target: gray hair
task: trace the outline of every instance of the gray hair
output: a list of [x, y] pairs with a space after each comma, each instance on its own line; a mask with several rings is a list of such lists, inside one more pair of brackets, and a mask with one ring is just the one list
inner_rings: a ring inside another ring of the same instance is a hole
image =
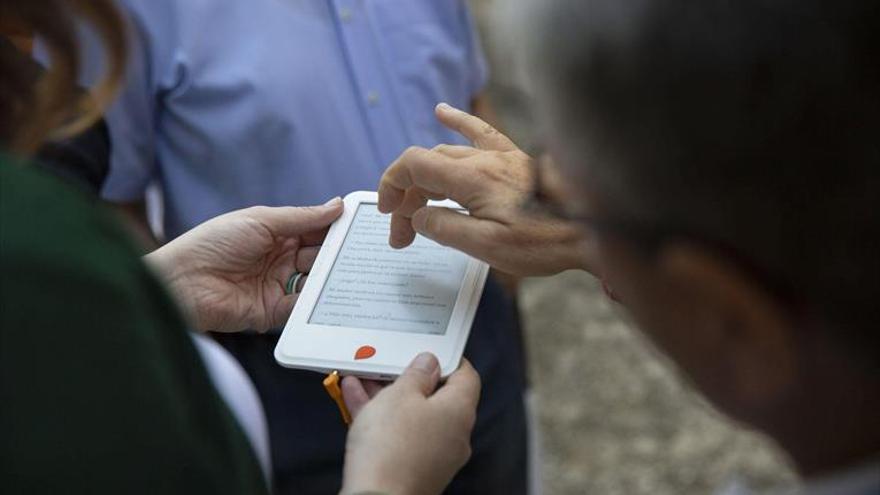
[[880, 9], [875, 1], [745, 0], [660, 1], [656, 0], [534, 0], [521, 11], [520, 24], [529, 35], [525, 52], [540, 113], [562, 146], [564, 168], [601, 191], [600, 199], [614, 215], [667, 228], [672, 236], [680, 235], [709, 243], [741, 256], [758, 272], [769, 274], [775, 289], [793, 293], [850, 344], [875, 356], [880, 348], [880, 335], [874, 327], [880, 319], [880, 84], [880, 69], [875, 58], [880, 48]]

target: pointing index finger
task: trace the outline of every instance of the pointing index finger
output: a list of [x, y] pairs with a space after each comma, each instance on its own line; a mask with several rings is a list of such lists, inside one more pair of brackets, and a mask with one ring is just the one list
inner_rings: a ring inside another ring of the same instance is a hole
[[475, 116], [444, 103], [439, 103], [435, 109], [436, 116], [445, 126], [459, 133], [472, 142], [478, 149], [501, 151], [511, 151], [519, 148], [505, 135], [483, 120]]

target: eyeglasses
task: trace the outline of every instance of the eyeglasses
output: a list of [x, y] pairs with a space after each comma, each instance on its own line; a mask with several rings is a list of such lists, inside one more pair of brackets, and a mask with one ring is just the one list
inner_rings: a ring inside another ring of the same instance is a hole
[[584, 229], [597, 234], [611, 234], [630, 240], [643, 252], [655, 252], [671, 235], [671, 231], [655, 225], [640, 221], [619, 219], [611, 217], [604, 218], [588, 214], [579, 214], [570, 212], [551, 197], [546, 190], [544, 175], [545, 171], [544, 162], [539, 159], [532, 159], [530, 163], [533, 178], [531, 192], [521, 206], [523, 210], [531, 214], [580, 225]]
[[611, 216], [605, 218], [587, 214], [573, 214], [553, 199], [546, 191], [542, 160], [532, 159], [531, 164], [533, 181], [531, 192], [522, 205], [522, 209], [529, 213], [576, 224], [588, 231], [600, 235], [612, 235], [628, 242], [644, 255], [649, 256], [656, 255], [662, 246], [674, 239], [687, 240], [711, 248], [748, 273], [776, 298], [800, 314], [806, 312], [806, 303], [789, 281], [784, 277], [766, 268], [726, 242], [713, 240], [705, 235], [691, 232], [687, 229], [635, 220], [622, 219]]

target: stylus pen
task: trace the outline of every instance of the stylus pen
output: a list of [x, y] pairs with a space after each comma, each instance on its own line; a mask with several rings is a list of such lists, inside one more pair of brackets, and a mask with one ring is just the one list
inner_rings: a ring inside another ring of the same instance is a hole
[[335, 370], [322, 381], [325, 389], [330, 396], [337, 405], [341, 414], [343, 421], [347, 426], [351, 424], [352, 420], [351, 415], [344, 401], [340, 385], [340, 379], [338, 371]]

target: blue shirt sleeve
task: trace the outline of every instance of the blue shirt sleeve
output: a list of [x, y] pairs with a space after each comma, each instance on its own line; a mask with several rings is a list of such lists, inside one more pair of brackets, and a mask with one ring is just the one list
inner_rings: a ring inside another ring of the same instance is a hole
[[111, 131], [112, 150], [110, 171], [101, 193], [103, 198], [115, 202], [133, 202], [143, 199], [146, 189], [156, 174], [156, 121], [158, 109], [152, 75], [159, 69], [156, 50], [148, 44], [142, 23], [133, 10], [130, 19], [130, 51], [125, 83], [121, 88], [116, 101], [108, 110], [105, 117]]

